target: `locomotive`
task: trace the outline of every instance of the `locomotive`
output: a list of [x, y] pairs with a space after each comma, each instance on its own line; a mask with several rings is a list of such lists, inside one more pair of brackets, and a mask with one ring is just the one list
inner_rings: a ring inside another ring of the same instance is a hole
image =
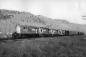
[[59, 29], [53, 29], [42, 27], [29, 26], [25, 25], [19, 25], [17, 26], [16, 27], [16, 33], [15, 31], [12, 35], [13, 38], [18, 38], [31, 37], [52, 37], [65, 36], [69, 36], [80, 35], [84, 35], [84, 33], [83, 32], [71, 31]]

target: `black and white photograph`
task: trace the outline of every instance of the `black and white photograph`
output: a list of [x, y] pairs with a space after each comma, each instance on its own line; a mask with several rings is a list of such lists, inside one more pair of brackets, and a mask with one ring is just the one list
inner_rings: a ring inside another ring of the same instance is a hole
[[0, 0], [0, 57], [86, 57], [86, 0]]

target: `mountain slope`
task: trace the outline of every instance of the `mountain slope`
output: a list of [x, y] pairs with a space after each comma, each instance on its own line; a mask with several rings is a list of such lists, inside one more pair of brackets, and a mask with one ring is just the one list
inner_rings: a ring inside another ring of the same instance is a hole
[[37, 15], [37, 16], [32, 14], [28, 12], [22, 12], [9, 10], [5, 10], [1, 9], [0, 12], [0, 31], [5, 33], [6, 32], [14, 32], [15, 30], [16, 25], [21, 24], [19, 25], [24, 25], [35, 26], [42, 27], [46, 27], [54, 29], [58, 29], [71, 30], [85, 32], [86, 34], [86, 30], [84, 29], [86, 29], [86, 25], [77, 24], [69, 23], [68, 21], [62, 20], [54, 20], [50, 18], [44, 17], [46, 16]]

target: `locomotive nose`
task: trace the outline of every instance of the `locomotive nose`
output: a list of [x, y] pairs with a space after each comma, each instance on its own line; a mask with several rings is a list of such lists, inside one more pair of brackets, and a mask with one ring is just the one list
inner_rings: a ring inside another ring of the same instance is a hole
[[15, 38], [19, 38], [19, 34], [16, 32], [15, 31], [12, 35], [13, 40]]
[[19, 25], [17, 25], [16, 30], [17, 33], [21, 33], [21, 29]]

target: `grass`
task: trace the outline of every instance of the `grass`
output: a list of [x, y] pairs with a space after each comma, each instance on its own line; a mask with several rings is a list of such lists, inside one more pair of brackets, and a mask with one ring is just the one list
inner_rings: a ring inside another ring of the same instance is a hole
[[29, 39], [31, 40], [27, 39], [13, 40], [4, 41], [0, 41], [0, 57], [86, 57], [86, 38], [85, 40], [86, 36], [75, 36], [69, 37], [71, 36], [66, 36], [64, 37], [60, 37], [48, 38], [44, 38], [38, 39], [40, 38], [33, 40], [35, 39]]

